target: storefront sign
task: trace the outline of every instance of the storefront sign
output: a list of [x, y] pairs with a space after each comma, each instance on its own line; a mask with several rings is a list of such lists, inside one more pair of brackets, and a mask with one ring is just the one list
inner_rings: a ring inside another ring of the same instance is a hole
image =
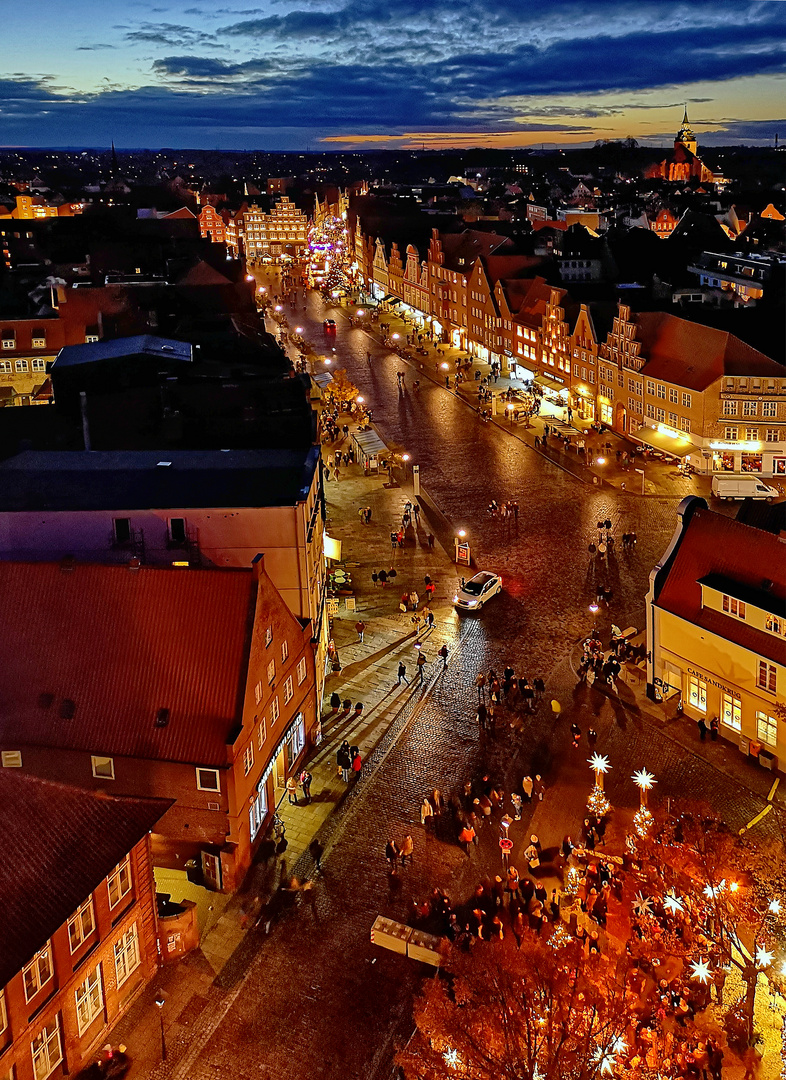
[[664, 424], [660, 423], [657, 426], [658, 432], [675, 439], [684, 439], [686, 435]]
[[734, 452], [736, 451], [747, 452], [757, 452], [761, 450], [762, 446], [761, 442], [757, 441], [741, 441], [737, 442], [711, 442], [709, 447], [713, 450]]
[[733, 690], [725, 684], [713, 679], [705, 674], [692, 668], [688, 668], [688, 674], [698, 678], [708, 684], [719, 688], [730, 695], [737, 695], [738, 692]]

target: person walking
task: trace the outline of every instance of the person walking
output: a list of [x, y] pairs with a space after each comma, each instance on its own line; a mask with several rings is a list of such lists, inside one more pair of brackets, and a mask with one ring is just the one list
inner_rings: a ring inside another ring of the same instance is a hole
[[572, 742], [573, 748], [579, 748], [581, 737], [582, 734], [581, 729], [575, 721], [571, 724]]
[[697, 722], [698, 731], [699, 731], [700, 739], [703, 743], [706, 739], [707, 729], [706, 723], [703, 717], [700, 717]]
[[400, 661], [398, 667], [398, 672], [397, 685], [401, 685], [402, 680], [408, 685], [410, 685], [410, 682], [406, 675], [406, 667], [403, 661]]
[[474, 829], [471, 824], [465, 823], [462, 827], [459, 833], [459, 842], [464, 848], [467, 856], [470, 857], [472, 845], [476, 842], [476, 834]]
[[424, 669], [427, 663], [426, 657], [422, 650], [418, 652], [417, 665], [417, 669], [419, 676], [419, 685], [424, 685]]
[[400, 848], [401, 863], [403, 867], [408, 856], [411, 864], [413, 860], [414, 843], [411, 835], [408, 834], [403, 841]]
[[511, 795], [511, 801], [514, 811], [514, 821], [521, 821], [522, 811], [522, 798], [518, 793], [514, 792]]
[[519, 874], [515, 866], [509, 866], [507, 873], [507, 879], [506, 888], [509, 898], [509, 906], [512, 910], [515, 900], [520, 900], [519, 883]]
[[364, 634], [366, 627], [366, 625], [361, 618], [355, 625], [355, 629], [358, 636], [358, 643], [363, 643], [364, 639]]
[[529, 803], [532, 801], [534, 786], [534, 780], [529, 776], [525, 776], [522, 782], [522, 786], [525, 797]]
[[385, 858], [388, 862], [391, 873], [395, 873], [395, 871], [400, 853], [397, 845], [395, 839], [388, 839], [385, 849]]
[[435, 537], [433, 533], [429, 533], [427, 536], [427, 542], [429, 549], [433, 549], [435, 545]]
[[543, 800], [546, 788], [545, 784], [540, 774], [536, 774], [534, 781], [534, 792], [535, 798], [542, 802]]
[[421, 823], [426, 833], [433, 827], [434, 821], [434, 810], [430, 800], [427, 796], [425, 796], [421, 805], [420, 813], [421, 817]]
[[286, 780], [286, 788], [289, 804], [298, 805], [297, 788], [297, 779], [293, 774]]
[[313, 780], [313, 776], [308, 770], [304, 769], [300, 775], [300, 783], [305, 805], [309, 805], [311, 801], [311, 785]]
[[355, 777], [358, 778], [362, 768], [362, 760], [359, 748], [353, 747], [351, 751], [351, 763], [352, 771]]
[[445, 670], [447, 666], [448, 652], [447, 644], [443, 644], [438, 654], [442, 658], [443, 664], [443, 670]]
[[377, 577], [380, 583], [383, 587], [386, 586], [388, 578], [388, 573], [384, 569], [378, 572]]

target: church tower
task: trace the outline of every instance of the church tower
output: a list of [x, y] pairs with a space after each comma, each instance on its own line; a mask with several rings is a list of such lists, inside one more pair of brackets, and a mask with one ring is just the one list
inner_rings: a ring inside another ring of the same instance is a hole
[[690, 126], [686, 106], [684, 111], [684, 115], [681, 127], [677, 133], [674, 143], [675, 150], [682, 146], [695, 156], [697, 151], [697, 142], [696, 137]]

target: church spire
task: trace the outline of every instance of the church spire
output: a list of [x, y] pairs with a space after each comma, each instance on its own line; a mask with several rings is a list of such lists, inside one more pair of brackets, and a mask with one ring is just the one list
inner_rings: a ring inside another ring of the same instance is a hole
[[685, 104], [684, 111], [684, 115], [682, 123], [682, 127], [689, 127], [689, 121], [687, 111], [687, 104]]

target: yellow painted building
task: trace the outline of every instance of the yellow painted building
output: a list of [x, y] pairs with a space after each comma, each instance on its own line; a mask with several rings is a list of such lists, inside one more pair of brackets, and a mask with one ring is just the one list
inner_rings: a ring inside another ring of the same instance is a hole
[[786, 720], [778, 717], [778, 706], [786, 706], [786, 542], [778, 535], [709, 511], [705, 500], [692, 496], [683, 500], [677, 509], [678, 525], [669, 547], [651, 573], [647, 602], [647, 691], [656, 700], [681, 701], [685, 718], [707, 727], [706, 739], [710, 739], [713, 720], [717, 720], [718, 736], [737, 744], [742, 753], [756, 757], [762, 766], [783, 771], [786, 767]]

